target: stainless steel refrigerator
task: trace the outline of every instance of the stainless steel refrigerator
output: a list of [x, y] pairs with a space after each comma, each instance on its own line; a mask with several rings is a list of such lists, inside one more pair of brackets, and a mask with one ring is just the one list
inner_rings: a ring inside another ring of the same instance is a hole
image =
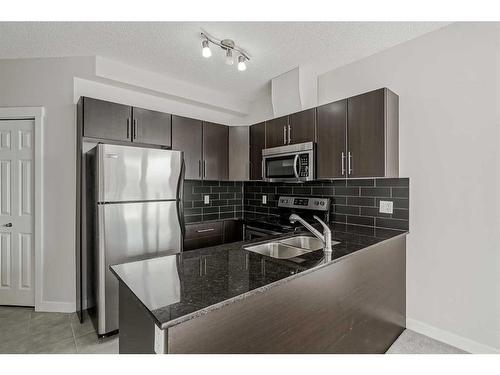
[[97, 323], [99, 336], [118, 330], [118, 282], [109, 270], [109, 266], [154, 256], [160, 253], [176, 253], [182, 251], [182, 230], [183, 226], [182, 205], [182, 198], [184, 167], [182, 152], [166, 150], [104, 144], [98, 144], [95, 158], [96, 170], [95, 178], [96, 186], [97, 215], [96, 242], [96, 278], [95, 293], [97, 305]]

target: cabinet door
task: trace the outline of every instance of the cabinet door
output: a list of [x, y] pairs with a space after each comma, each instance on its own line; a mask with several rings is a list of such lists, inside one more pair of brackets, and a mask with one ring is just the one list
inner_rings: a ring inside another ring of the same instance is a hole
[[331, 178], [346, 177], [346, 158], [347, 154], [346, 150], [347, 122], [347, 100], [342, 100], [317, 107], [317, 166], [316, 175], [318, 179], [325, 178]]
[[288, 140], [288, 144], [295, 144], [307, 142], [315, 142], [315, 132], [316, 112], [316, 108], [312, 108], [307, 110], [296, 113], [290, 115], [288, 120], [289, 122], [288, 134], [287, 135]]
[[185, 167], [185, 179], [202, 179], [202, 122], [198, 120], [177, 116], [173, 115], [172, 118], [172, 149], [175, 150], [184, 152]]
[[265, 131], [266, 127], [264, 122], [250, 126], [250, 180], [262, 180], [262, 151], [265, 147]]
[[243, 222], [239, 220], [227, 220], [225, 221], [224, 222], [224, 243], [229, 243], [233, 242], [242, 241], [243, 239]]
[[207, 180], [228, 180], [228, 138], [229, 136], [228, 127], [223, 125], [205, 122], [203, 124], [203, 178]]
[[140, 143], [157, 145], [171, 147], [171, 115], [166, 113], [133, 107], [133, 141]]
[[189, 224], [185, 226], [184, 251], [219, 245], [223, 243], [224, 230], [222, 221], [215, 221], [213, 222]]
[[83, 103], [83, 136], [97, 138], [121, 141], [131, 141], [131, 107], [124, 105], [85, 97]]
[[384, 114], [384, 89], [380, 89], [353, 97], [348, 99], [348, 153], [350, 153], [350, 161], [348, 156], [348, 163], [349, 177], [380, 177], [384, 176], [385, 170], [385, 140], [384, 127], [385, 123]]
[[285, 116], [273, 119], [266, 122], [265, 128], [266, 148], [281, 146], [285, 145], [287, 141], [287, 136], [286, 136], [288, 121], [288, 116]]

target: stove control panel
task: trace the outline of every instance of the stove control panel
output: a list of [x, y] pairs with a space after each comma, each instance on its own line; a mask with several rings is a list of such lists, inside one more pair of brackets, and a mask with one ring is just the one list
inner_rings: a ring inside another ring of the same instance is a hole
[[325, 211], [329, 211], [330, 202], [329, 198], [303, 197], [284, 196], [280, 196], [278, 202], [278, 207], [290, 208], [305, 209], [310, 210]]

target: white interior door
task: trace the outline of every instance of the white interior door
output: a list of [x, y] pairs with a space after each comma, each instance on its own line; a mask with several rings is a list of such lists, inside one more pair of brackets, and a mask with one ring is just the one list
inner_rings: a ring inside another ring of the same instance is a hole
[[34, 306], [35, 283], [34, 272], [35, 261], [34, 256], [34, 237], [33, 233], [34, 225], [34, 164], [33, 157], [34, 133], [34, 120], [0, 120], [0, 305], [11, 305]]

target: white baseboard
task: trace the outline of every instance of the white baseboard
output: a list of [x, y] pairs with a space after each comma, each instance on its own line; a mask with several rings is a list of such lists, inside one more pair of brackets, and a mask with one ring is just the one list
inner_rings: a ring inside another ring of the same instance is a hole
[[76, 311], [76, 307], [74, 303], [68, 302], [41, 301], [41, 303], [35, 306], [35, 311], [40, 312], [54, 312], [71, 313]]
[[482, 344], [464, 337], [455, 334], [435, 327], [419, 321], [410, 318], [406, 318], [406, 328], [429, 337], [473, 354], [500, 354], [500, 350], [490, 346]]

